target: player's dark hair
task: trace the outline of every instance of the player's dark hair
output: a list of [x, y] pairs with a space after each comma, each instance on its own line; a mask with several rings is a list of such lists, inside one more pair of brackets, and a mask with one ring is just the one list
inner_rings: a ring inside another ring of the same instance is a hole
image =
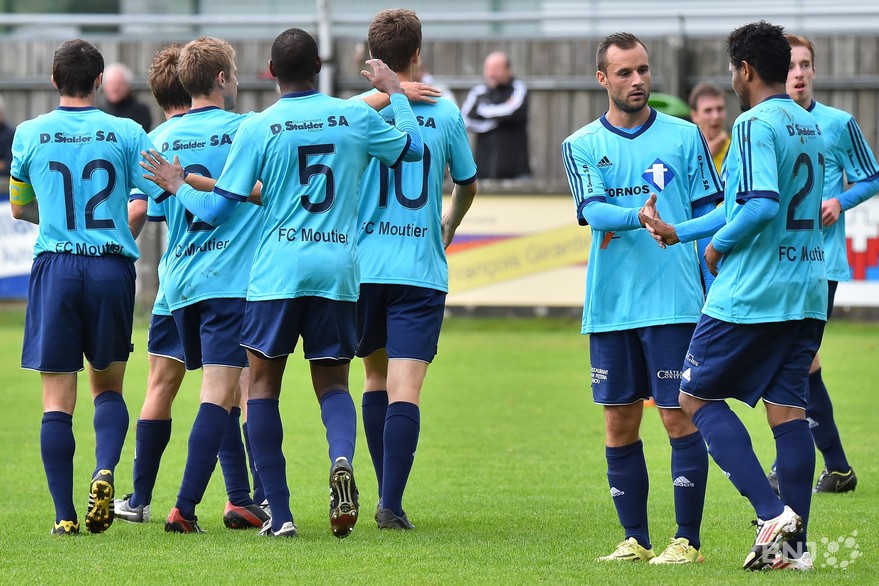
[[189, 107], [192, 99], [178, 78], [177, 67], [183, 44], [175, 43], [165, 47], [157, 52], [151, 64], [148, 76], [148, 85], [159, 106], [165, 111], [180, 109]]
[[414, 11], [403, 9], [390, 9], [379, 12], [374, 18], [368, 30], [368, 45], [370, 54], [374, 58], [381, 59], [394, 72], [402, 71], [409, 67], [416, 52], [421, 48], [422, 38], [421, 22]]
[[606, 73], [607, 63], [606, 54], [610, 47], [615, 46], [621, 49], [626, 50], [633, 48], [639, 43], [647, 51], [646, 45], [636, 36], [630, 33], [623, 32], [619, 32], [610, 35], [603, 39], [599, 45], [596, 55], [596, 66], [599, 71]]
[[711, 97], [725, 99], [725, 95], [722, 89], [716, 85], [711, 83], [703, 82], [695, 86], [689, 95], [688, 102], [691, 110], [697, 110], [699, 99], [706, 97]]
[[313, 82], [318, 71], [317, 63], [319, 58], [318, 47], [314, 38], [306, 31], [296, 28], [284, 30], [274, 41], [271, 50], [271, 58], [274, 72], [279, 82], [286, 83]]
[[74, 39], [63, 42], [56, 50], [54, 54], [52, 68], [52, 75], [58, 90], [62, 96], [81, 98], [90, 95], [95, 89], [95, 82], [97, 78], [104, 70], [104, 61], [103, 57], [96, 47], [90, 43], [81, 39]]
[[753, 67], [764, 82], [786, 84], [791, 58], [791, 47], [785, 36], [783, 27], [771, 24], [765, 21], [760, 21], [742, 26], [730, 33], [727, 40], [727, 49], [732, 66], [737, 69], [746, 61]]

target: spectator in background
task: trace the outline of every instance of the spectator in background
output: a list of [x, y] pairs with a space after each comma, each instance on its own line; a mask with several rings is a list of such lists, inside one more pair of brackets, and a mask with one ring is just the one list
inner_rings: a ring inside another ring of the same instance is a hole
[[5, 102], [0, 95], [0, 193], [8, 193], [8, 179], [10, 166], [12, 158], [12, 152], [11, 152], [14, 130], [11, 126], [8, 125], [5, 119]]
[[690, 115], [692, 122], [698, 126], [708, 144], [716, 169], [720, 173], [722, 165], [728, 151], [731, 139], [725, 128], [726, 112], [726, 102], [723, 90], [714, 84], [708, 83], [699, 83], [691, 92], [689, 96]]
[[133, 77], [131, 70], [126, 66], [120, 63], [112, 63], [105, 68], [103, 79], [103, 98], [100, 108], [107, 113], [116, 116], [130, 119], [135, 121], [143, 127], [145, 131], [149, 132], [152, 125], [152, 119], [149, 107], [138, 100], [131, 92], [131, 84]]
[[510, 62], [506, 54], [494, 51], [485, 58], [483, 73], [486, 83], [474, 87], [469, 93], [462, 108], [462, 113], [467, 129], [476, 133], [476, 159], [479, 178], [492, 178], [503, 179], [530, 177], [527, 128], [528, 105], [527, 100], [527, 88], [524, 82], [513, 77]]

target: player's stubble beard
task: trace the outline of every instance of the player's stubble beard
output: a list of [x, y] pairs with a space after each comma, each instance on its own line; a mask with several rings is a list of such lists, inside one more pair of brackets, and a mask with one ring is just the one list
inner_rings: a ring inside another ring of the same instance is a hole
[[637, 104], [630, 103], [627, 99], [613, 96], [611, 98], [615, 105], [619, 110], [628, 114], [635, 114], [647, 107], [650, 94], [650, 88], [644, 88], [644, 97], [642, 103], [640, 99]]

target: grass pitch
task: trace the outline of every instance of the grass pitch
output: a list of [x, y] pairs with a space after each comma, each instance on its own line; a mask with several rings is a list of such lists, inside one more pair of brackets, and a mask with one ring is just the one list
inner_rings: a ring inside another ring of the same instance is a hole
[[[553, 320], [448, 320], [423, 391], [421, 440], [404, 505], [417, 530], [407, 533], [379, 532], [371, 519], [377, 492], [365, 441], [360, 435], [355, 467], [364, 515], [351, 537], [340, 541], [330, 534], [327, 520], [329, 467], [323, 430], [304, 361], [299, 354], [289, 360], [281, 402], [292, 507], [301, 536], [294, 540], [258, 539], [253, 531], [228, 531], [222, 525], [224, 490], [219, 467], [197, 512], [206, 535], [165, 535], [162, 520], [174, 503], [185, 459], [188, 430], [196, 411], [200, 372], [189, 374], [175, 404], [173, 437], [164, 457], [152, 505], [154, 521], [142, 527], [118, 521], [104, 534], [61, 539], [48, 535], [54, 516], [39, 455], [40, 386], [38, 374], [19, 370], [23, 311], [0, 311], [1, 388], [0, 401], [0, 579], [2, 583], [303, 583], [582, 583], [677, 584], [694, 579], [701, 583], [835, 581], [879, 583], [877, 548], [879, 466], [873, 390], [879, 377], [879, 325], [830, 322], [822, 351], [824, 371], [847, 452], [859, 476], [859, 489], [847, 495], [816, 495], [809, 532], [817, 570], [809, 575], [779, 572], [753, 575], [739, 569], [753, 539], [752, 510], [712, 462], [702, 536], [705, 564], [685, 567], [598, 563], [622, 538], [606, 483], [602, 411], [590, 402], [587, 338], [578, 335], [578, 323]], [[642, 430], [650, 476], [651, 537], [658, 551], [675, 532], [669, 446], [655, 409], [648, 409]], [[118, 494], [130, 490], [135, 425], [146, 382], [145, 326], [135, 330], [136, 351], [129, 362], [125, 394], [132, 420], [123, 458], [116, 472]], [[74, 426], [77, 441], [75, 485], [83, 521], [93, 457], [92, 406], [83, 376]], [[750, 430], [761, 461], [770, 463], [775, 447], [762, 410], [734, 406]], [[350, 386], [359, 406], [363, 367], [354, 361]]]

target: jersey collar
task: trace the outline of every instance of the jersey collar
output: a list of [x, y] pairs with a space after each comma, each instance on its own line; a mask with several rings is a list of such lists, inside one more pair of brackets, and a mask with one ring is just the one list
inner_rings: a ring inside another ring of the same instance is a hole
[[652, 125], [656, 119], [657, 111], [650, 107], [650, 115], [643, 125], [636, 131], [632, 133], [629, 133], [616, 127], [609, 122], [606, 117], [606, 113], [601, 116], [600, 120], [602, 124], [607, 130], [624, 138], [633, 139], [639, 136], [648, 130]]
[[57, 106], [57, 110], [73, 112], [83, 112], [93, 110], [97, 110], [97, 108], [93, 106], [82, 106], [78, 107], [70, 106]]
[[203, 107], [191, 109], [186, 113], [189, 114], [205, 112], [213, 110], [219, 110], [221, 109], [217, 106], [207, 106]]
[[306, 91], [298, 92], [292, 92], [282, 95], [280, 99], [291, 98], [298, 98], [310, 96], [319, 93], [317, 89], [311, 89]]

